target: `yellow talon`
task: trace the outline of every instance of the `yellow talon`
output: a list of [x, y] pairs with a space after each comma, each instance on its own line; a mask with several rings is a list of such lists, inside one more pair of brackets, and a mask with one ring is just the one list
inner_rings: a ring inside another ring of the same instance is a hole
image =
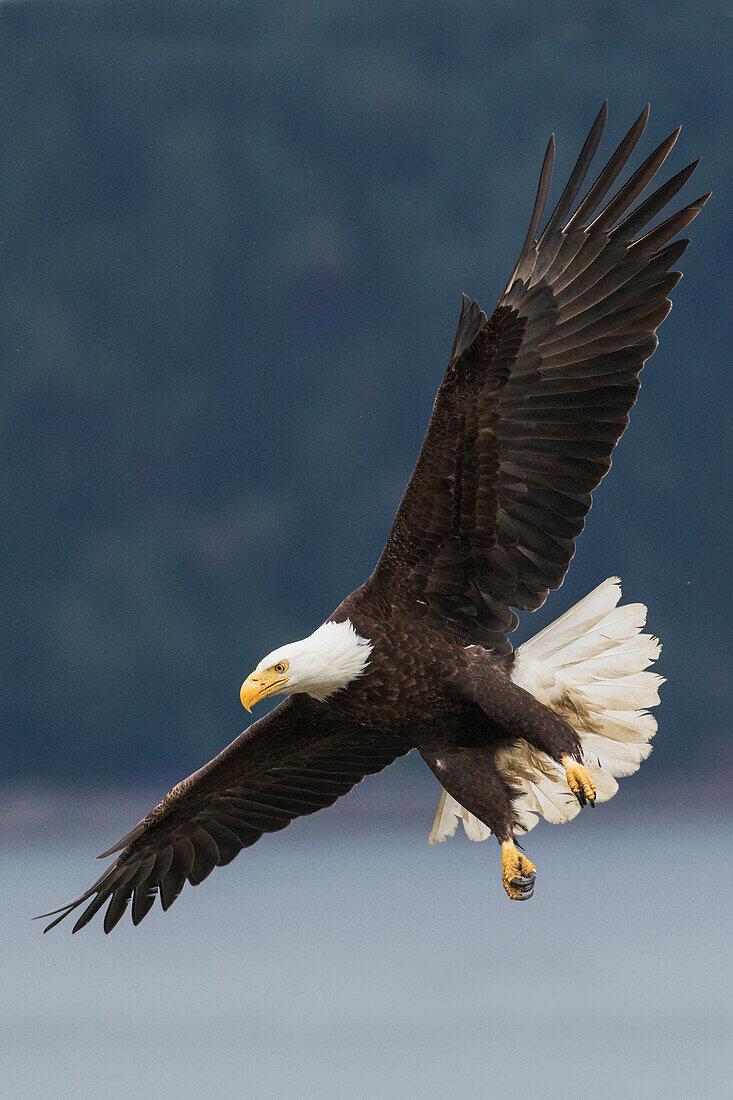
[[564, 757], [562, 761], [565, 768], [568, 785], [582, 807], [588, 802], [591, 806], [595, 806], [596, 796], [596, 787], [585, 767], [570, 757]]
[[528, 900], [533, 894], [536, 872], [536, 868], [526, 857], [519, 852], [513, 841], [504, 841], [502, 845], [502, 882], [510, 900]]

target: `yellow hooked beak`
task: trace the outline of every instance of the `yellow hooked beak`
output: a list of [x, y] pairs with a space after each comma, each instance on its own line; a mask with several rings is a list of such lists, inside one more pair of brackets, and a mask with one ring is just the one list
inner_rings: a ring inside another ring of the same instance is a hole
[[269, 669], [264, 671], [255, 671], [249, 675], [242, 685], [240, 691], [240, 698], [243, 706], [249, 713], [255, 704], [265, 697], [275, 693], [288, 681], [289, 677], [278, 674]]

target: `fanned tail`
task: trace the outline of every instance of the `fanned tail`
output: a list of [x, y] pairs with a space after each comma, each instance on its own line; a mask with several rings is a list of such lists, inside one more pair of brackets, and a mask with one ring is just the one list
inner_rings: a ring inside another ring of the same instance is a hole
[[[657, 722], [647, 709], [659, 703], [658, 689], [665, 679], [647, 670], [662, 650], [657, 638], [642, 632], [646, 619], [646, 607], [641, 604], [619, 605], [621, 591], [619, 578], [610, 577], [557, 620], [518, 648], [511, 679], [566, 719], [579, 732], [586, 767], [597, 788], [596, 802], [608, 801], [618, 790], [616, 778], [633, 774], [650, 753]], [[564, 768], [522, 740], [499, 754], [498, 765], [519, 795], [514, 803], [518, 821], [517, 832], [528, 832], [541, 816], [555, 825], [573, 819], [581, 807], [567, 785]], [[454, 834], [460, 820], [470, 840], [485, 840], [491, 831], [444, 791], [428, 842], [437, 843]]]

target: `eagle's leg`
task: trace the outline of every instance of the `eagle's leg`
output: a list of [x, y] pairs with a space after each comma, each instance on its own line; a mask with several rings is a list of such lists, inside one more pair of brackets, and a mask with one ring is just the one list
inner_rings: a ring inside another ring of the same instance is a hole
[[568, 785], [581, 805], [595, 805], [596, 788], [587, 770], [582, 764], [582, 751], [579, 735], [566, 719], [537, 699], [529, 692], [513, 682], [511, 678], [498, 672], [484, 656], [476, 655], [469, 666], [457, 680], [457, 688], [465, 699], [470, 699], [479, 705], [495, 728], [508, 738], [525, 740], [536, 749], [545, 753], [565, 768]]
[[536, 867], [517, 849], [513, 839], [516, 817], [513, 806], [514, 792], [495, 765], [495, 745], [491, 747], [445, 747], [429, 750], [425, 747], [420, 747], [421, 754], [448, 793], [459, 802], [461, 806], [487, 826], [499, 841], [502, 851], [502, 883], [511, 900], [527, 900], [533, 895]]
[[596, 799], [596, 787], [587, 770], [582, 763], [582, 750], [578, 734], [565, 719], [540, 702], [533, 699], [535, 706], [534, 711], [529, 718], [522, 736], [533, 747], [545, 753], [564, 767], [568, 786], [583, 808], [587, 803], [594, 807]]
[[585, 806], [587, 801], [593, 808], [596, 800], [596, 787], [586, 768], [570, 755], [562, 756], [561, 762], [565, 769], [568, 786], [577, 799], [581, 806]]
[[502, 841], [502, 882], [510, 900], [528, 900], [533, 894], [536, 872], [535, 866], [517, 848], [513, 839]]

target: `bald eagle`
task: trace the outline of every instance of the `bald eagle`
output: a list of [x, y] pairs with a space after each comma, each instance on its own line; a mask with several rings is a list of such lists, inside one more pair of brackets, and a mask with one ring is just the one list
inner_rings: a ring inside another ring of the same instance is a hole
[[502, 882], [510, 900], [526, 900], [534, 890], [535, 868], [514, 841], [542, 817], [558, 824], [616, 793], [616, 777], [632, 774], [649, 753], [656, 724], [647, 709], [657, 703], [660, 678], [647, 669], [661, 650], [657, 639], [643, 632], [644, 605], [619, 606], [620, 583], [613, 577], [515, 652], [507, 636], [518, 623], [516, 610], [535, 611], [562, 582], [591, 504], [591, 494], [606, 473], [638, 392], [640, 369], [658, 345], [655, 331], [672, 307], [668, 297], [681, 275], [672, 269], [690, 241], [677, 238], [710, 196], [703, 196], [648, 228], [692, 175], [696, 161], [637, 203], [677, 140], [679, 129], [661, 142], [611, 198], [607, 197], [644, 131], [650, 108], [644, 110], [576, 205], [606, 123], [604, 103], [557, 204], [540, 233], [550, 186], [555, 136], [547, 145], [528, 231], [518, 261], [491, 317], [464, 294], [453, 347], [419, 457], [375, 571], [310, 636], [275, 649], [261, 660], [241, 686], [241, 701], [247, 710], [269, 695], [288, 696], [273, 712], [252, 724], [213, 760], [180, 783], [104, 857], [120, 853], [85, 894], [53, 913], [49, 929], [84, 904], [73, 931], [83, 928], [105, 904], [104, 931], [114, 928], [132, 899], [132, 921], [137, 926], [158, 897], [167, 911], [187, 882], [196, 885], [266, 834], [333, 803], [361, 780], [416, 748], [444, 788], [429, 840], [442, 841], [462, 823], [474, 841], [494, 835], [500, 846]]

